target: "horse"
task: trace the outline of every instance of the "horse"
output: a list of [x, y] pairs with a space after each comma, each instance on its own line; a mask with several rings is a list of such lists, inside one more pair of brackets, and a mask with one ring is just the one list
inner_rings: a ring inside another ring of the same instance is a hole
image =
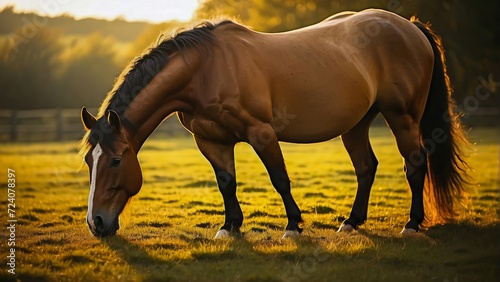
[[326, 141], [340, 136], [352, 162], [357, 180], [357, 191], [350, 215], [337, 231], [351, 232], [367, 220], [368, 202], [378, 163], [369, 141], [369, 129], [375, 117], [380, 113], [393, 133], [399, 152], [404, 160], [404, 172], [411, 191], [411, 204], [409, 218], [401, 233], [412, 234], [428, 223], [445, 221], [455, 216], [457, 204], [465, 197], [468, 168], [463, 154], [468, 142], [456, 113], [440, 37], [426, 24], [413, 17], [409, 20], [388, 11], [371, 9], [358, 12], [343, 12], [314, 25], [281, 33], [261, 33], [229, 20], [214, 23], [208, 21], [159, 41], [135, 59], [124, 69], [103, 102], [96, 117], [82, 107], [81, 119], [86, 132], [81, 142], [81, 151], [90, 173], [90, 188], [86, 221], [92, 234], [96, 236], [113, 236], [119, 228], [119, 216], [129, 199], [138, 193], [142, 185], [142, 174], [137, 155], [142, 145], [162, 121], [176, 113], [181, 124], [191, 133], [198, 148], [211, 165], [224, 203], [225, 221], [214, 238], [222, 238], [238, 234], [243, 222], [243, 214], [236, 195], [237, 186], [234, 162], [234, 145], [241, 141], [251, 145], [267, 170], [272, 184], [282, 199], [288, 220], [283, 237], [297, 236], [303, 229], [301, 212], [291, 193], [291, 185], [279, 142], [310, 143]]

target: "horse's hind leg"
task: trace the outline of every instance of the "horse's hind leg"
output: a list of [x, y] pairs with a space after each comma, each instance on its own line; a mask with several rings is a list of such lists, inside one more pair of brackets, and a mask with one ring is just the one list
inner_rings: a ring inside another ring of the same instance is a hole
[[349, 131], [342, 135], [342, 140], [354, 166], [358, 184], [356, 196], [349, 218], [344, 221], [338, 231], [351, 231], [355, 229], [367, 219], [368, 202], [371, 189], [374, 179], [378, 163], [371, 146], [369, 139], [369, 128], [373, 120], [378, 113], [378, 109], [372, 108], [369, 111], [357, 125]]
[[234, 144], [223, 144], [211, 142], [211, 141], [195, 137], [195, 140], [201, 152], [208, 160], [211, 164], [215, 172], [218, 186], [223, 198], [225, 209], [225, 220], [224, 224], [214, 238], [220, 238], [229, 236], [231, 232], [234, 233], [239, 234], [243, 219], [242, 211], [236, 196], [236, 184], [234, 160]]
[[412, 197], [410, 215], [410, 219], [401, 233], [409, 233], [418, 231], [419, 225], [423, 222], [424, 218], [423, 193], [425, 177], [427, 169], [426, 154], [420, 143], [420, 119], [408, 113], [404, 114], [390, 112], [388, 113], [383, 112], [384, 116], [396, 139], [398, 148], [405, 161], [405, 166], [404, 166], [406, 177], [412, 193]]

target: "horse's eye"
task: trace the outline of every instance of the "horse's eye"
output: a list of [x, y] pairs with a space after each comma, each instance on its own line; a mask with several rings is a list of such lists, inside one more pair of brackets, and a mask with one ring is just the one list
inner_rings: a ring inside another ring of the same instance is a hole
[[119, 166], [121, 162], [121, 158], [113, 158], [111, 161], [110, 167], [117, 167]]

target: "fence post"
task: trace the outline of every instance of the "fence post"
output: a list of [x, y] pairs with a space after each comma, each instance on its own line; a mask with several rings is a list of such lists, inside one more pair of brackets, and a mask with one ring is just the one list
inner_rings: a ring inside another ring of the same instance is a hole
[[61, 108], [57, 108], [56, 111], [56, 139], [57, 141], [61, 141], [63, 138], [64, 122]]
[[18, 123], [17, 125], [18, 117], [18, 111], [16, 110], [12, 110], [11, 113], [11, 131], [10, 133], [11, 137], [11, 141], [17, 141], [18, 137], [18, 127], [17, 129]]

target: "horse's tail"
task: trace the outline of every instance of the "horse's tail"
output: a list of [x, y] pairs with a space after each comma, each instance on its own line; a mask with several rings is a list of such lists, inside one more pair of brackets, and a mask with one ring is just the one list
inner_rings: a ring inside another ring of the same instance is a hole
[[469, 168], [464, 158], [464, 151], [470, 144], [464, 133], [459, 119], [460, 115], [454, 112], [455, 103], [451, 96], [452, 92], [445, 62], [444, 49], [440, 37], [431, 29], [429, 24], [424, 24], [414, 17], [409, 20], [416, 25], [423, 33], [431, 44], [434, 55], [434, 65], [431, 84], [426, 105], [420, 125], [422, 141], [427, 150], [427, 175], [424, 189], [425, 225], [444, 222], [456, 215], [456, 203], [463, 204], [468, 198], [464, 186], [470, 183], [468, 173]]

